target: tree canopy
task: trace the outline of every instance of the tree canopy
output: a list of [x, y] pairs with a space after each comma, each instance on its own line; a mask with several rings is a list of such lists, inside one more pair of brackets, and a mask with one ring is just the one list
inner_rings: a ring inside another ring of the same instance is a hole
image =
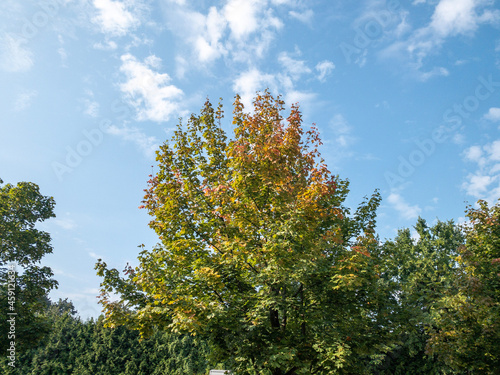
[[[51, 239], [49, 233], [36, 229], [36, 224], [55, 216], [53, 211], [55, 203], [53, 198], [41, 194], [37, 185], [29, 182], [20, 182], [15, 186], [10, 184], [0, 185], [0, 278], [1, 282], [0, 309], [3, 317], [7, 317], [8, 312], [18, 314], [14, 317], [16, 350], [23, 350], [36, 344], [49, 329], [47, 322], [42, 313], [48, 304], [47, 296], [50, 290], [57, 287], [57, 282], [52, 278], [53, 274], [49, 267], [41, 266], [40, 262], [43, 256], [52, 252]], [[11, 325], [5, 318], [0, 323], [0, 333], [2, 337], [0, 348], [5, 353], [10, 340], [6, 339]], [[16, 287], [9, 290], [9, 285]]]
[[[227, 368], [239, 375], [358, 374], [394, 375], [401, 374], [497, 374], [500, 366], [500, 200], [490, 207], [484, 200], [467, 209], [467, 221], [460, 225], [438, 220], [432, 227], [419, 217], [413, 229], [401, 229], [394, 239], [380, 241], [375, 232], [376, 210], [380, 203], [379, 191], [368, 197], [352, 213], [345, 203], [350, 184], [328, 170], [318, 151], [321, 142], [315, 126], [304, 131], [299, 107], [292, 105], [289, 116], [284, 118], [284, 101], [265, 92], [255, 98], [252, 112], [246, 112], [237, 95], [233, 110], [234, 139], [228, 141], [222, 128], [223, 110], [206, 102], [199, 115], [192, 115], [185, 126], [180, 122], [171, 142], [166, 142], [157, 153], [158, 172], [151, 176], [142, 205], [152, 217], [150, 224], [161, 240], [152, 250], [141, 249], [138, 267], [126, 266], [122, 274], [99, 259], [95, 269], [102, 278], [100, 299], [106, 315], [82, 323], [72, 303], [66, 299], [51, 304], [47, 293], [57, 285], [50, 268], [39, 265], [44, 255], [52, 252], [49, 234], [36, 228], [36, 224], [54, 216], [54, 198], [41, 195], [36, 183], [0, 184], [0, 309], [4, 317], [15, 311], [16, 367], [7, 356], [0, 357], [0, 371], [15, 374], [207, 374], [210, 368]], [[13, 329], [7, 318], [0, 323], [0, 334], [8, 338]], [[6, 353], [9, 340], [0, 341]]]
[[434, 308], [434, 316], [435, 326], [431, 333], [431, 337], [428, 343], [428, 352], [436, 353], [450, 365], [459, 370], [472, 370], [474, 374], [493, 374], [498, 373], [500, 366], [500, 199], [495, 206], [489, 207], [486, 201], [478, 201], [478, 208], [469, 207], [467, 215], [468, 221], [464, 226], [466, 240], [464, 245], [458, 248], [458, 254], [455, 260], [459, 266], [453, 278], [456, 287], [447, 292], [440, 300], [440, 304]]
[[[233, 121], [235, 138], [229, 142], [221, 124], [223, 113], [221, 104], [215, 110], [208, 100], [200, 114], [191, 116], [185, 129], [179, 124], [171, 143], [164, 143], [157, 154], [159, 172], [150, 179], [143, 204], [153, 218], [150, 224], [162, 241], [154, 249], [141, 251], [137, 268], [126, 267], [124, 278], [101, 261], [95, 267], [103, 278], [101, 299], [109, 326], [127, 324], [147, 335], [156, 324], [174, 332], [186, 332], [203, 336], [212, 343], [214, 360], [229, 360], [236, 373], [303, 374], [329, 374], [335, 369], [363, 372], [356, 355], [370, 356], [380, 349], [378, 344], [388, 329], [382, 309], [386, 290], [378, 286], [378, 258], [371, 255], [378, 245], [374, 234], [375, 212], [381, 198], [377, 191], [352, 214], [344, 205], [349, 183], [331, 173], [319, 155], [320, 138], [315, 128], [304, 131], [299, 107], [292, 104], [288, 118], [283, 118], [284, 102], [266, 91], [255, 98], [252, 113], [246, 113], [238, 95], [234, 101]], [[120, 296], [113, 302], [108, 295], [112, 291]]]

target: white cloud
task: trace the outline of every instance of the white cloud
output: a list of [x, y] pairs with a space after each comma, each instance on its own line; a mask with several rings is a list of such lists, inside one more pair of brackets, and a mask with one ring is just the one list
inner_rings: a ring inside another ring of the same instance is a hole
[[497, 140], [485, 146], [484, 147], [485, 151], [489, 154], [489, 157], [490, 161], [499, 162], [500, 160], [500, 140]]
[[155, 152], [159, 147], [159, 142], [157, 138], [153, 136], [148, 136], [139, 129], [135, 127], [129, 127], [127, 126], [119, 127], [112, 125], [106, 129], [106, 133], [117, 136], [126, 141], [132, 142], [143, 152], [145, 156], [149, 158], [154, 158]]
[[202, 24], [203, 32], [196, 36], [195, 47], [198, 52], [198, 59], [202, 62], [212, 61], [227, 53], [225, 46], [220, 42], [228, 21], [218, 12], [216, 7], [211, 7], [207, 16], [202, 18], [199, 17]]
[[388, 101], [384, 100], [382, 102], [375, 104], [375, 108], [377, 108], [390, 109], [390, 105]]
[[94, 100], [94, 93], [90, 90], [85, 90], [85, 97], [81, 99], [80, 100], [83, 105], [83, 113], [87, 115], [87, 116], [94, 117], [94, 118], [98, 116], [100, 106], [98, 102]]
[[285, 98], [285, 103], [290, 104], [288, 105], [295, 104], [299, 104], [301, 108], [301, 111], [304, 115], [306, 108], [310, 108], [311, 104], [314, 102], [317, 97], [317, 94], [309, 92], [299, 91], [300, 90], [291, 89], [286, 93]]
[[271, 3], [275, 5], [295, 5], [297, 1], [298, 0], [271, 0]]
[[58, 50], [57, 51], [61, 59], [61, 66], [67, 68], [66, 61], [67, 63], [68, 54], [65, 48], [64, 47], [65, 42], [63, 37], [62, 35], [58, 35], [58, 39], [60, 46]]
[[160, 58], [155, 55], [151, 55], [146, 58], [145, 57], [144, 63], [152, 68], [157, 70], [161, 69], [162, 65], [162, 61], [161, 58]]
[[181, 79], [184, 78], [187, 69], [188, 63], [188, 61], [183, 57], [178, 55], [175, 59], [176, 63], [176, 76]]
[[[430, 21], [426, 26], [416, 30], [405, 40], [399, 40], [388, 47], [381, 53], [382, 57], [391, 58], [409, 59], [409, 65], [418, 73], [424, 64], [424, 59], [430, 54], [437, 54], [448, 38], [460, 35], [473, 35], [480, 25], [494, 22], [500, 20], [500, 11], [486, 8], [493, 3], [488, 0], [440, 0], [436, 6]], [[420, 79], [425, 80], [433, 76], [444, 75], [448, 75], [448, 73], [444, 68], [439, 67], [431, 69], [429, 72], [419, 74]], [[418, 1], [413, 4], [422, 3]]]
[[272, 8], [268, 6], [267, 0], [257, 0], [253, 1], [245, 0], [228, 0], [221, 12], [224, 14], [230, 32], [225, 42], [225, 48], [231, 52], [233, 60], [243, 62], [247, 62], [262, 58], [267, 51], [278, 30], [282, 29], [283, 23], [280, 19], [274, 16]]
[[415, 219], [419, 216], [421, 212], [421, 208], [417, 205], [412, 206], [407, 202], [404, 199], [399, 193], [393, 193], [388, 196], [387, 200], [392, 206], [400, 215], [402, 217], [407, 220]]
[[84, 113], [89, 116], [94, 118], [98, 116], [99, 108], [99, 103], [95, 101], [88, 99], [84, 99], [84, 104], [85, 106]]
[[0, 69], [1, 69], [7, 72], [21, 72], [28, 71], [33, 65], [33, 55], [31, 51], [24, 46], [27, 42], [27, 40], [12, 34], [5, 34], [0, 37]]
[[122, 36], [139, 26], [140, 21], [136, 14], [138, 10], [138, 3], [134, 3], [134, 1], [124, 1], [126, 2], [109, 0], [93, 0], [93, 4], [97, 10], [98, 15], [93, 18], [94, 23], [100, 26], [102, 32], [115, 36]]
[[30, 107], [33, 100], [37, 95], [39, 93], [35, 90], [25, 90], [18, 95], [14, 103], [14, 110], [17, 111], [21, 111], [25, 109]]
[[477, 165], [477, 169], [474, 173], [469, 173], [465, 181], [462, 186], [466, 193], [478, 199], [484, 199], [493, 204], [500, 196], [500, 139], [483, 146], [472, 146], [465, 150], [464, 157], [467, 161], [473, 162]]
[[93, 47], [94, 48], [98, 50], [108, 51], [117, 49], [118, 46], [116, 42], [107, 40], [103, 43], [99, 42], [94, 44]]
[[200, 12], [196, 10], [186, 2], [171, 2], [165, 13], [167, 20], [167, 25], [180, 39], [188, 44], [196, 59], [194, 62], [210, 63], [224, 57], [228, 57], [234, 61], [243, 62], [251, 62], [264, 56], [276, 34], [283, 26], [283, 22], [275, 16], [267, 0], [227, 0], [224, 6], [219, 8], [211, 6], [206, 14]]
[[168, 121], [171, 116], [179, 112], [181, 106], [179, 101], [183, 95], [183, 91], [175, 86], [167, 84], [172, 80], [167, 73], [159, 73], [153, 70], [158, 68], [162, 60], [154, 56], [150, 56], [142, 63], [129, 53], [121, 56], [122, 64], [120, 70], [127, 78], [126, 82], [121, 84], [120, 88], [128, 101], [137, 111], [137, 119], [140, 121], [149, 120], [159, 122]]
[[446, 69], [442, 67], [434, 67], [431, 71], [425, 72], [419, 72], [419, 79], [423, 81], [426, 81], [432, 77], [437, 76], [448, 76], [450, 72]]
[[61, 59], [61, 63], [62, 67], [67, 67], [66, 63], [68, 55], [64, 47], [60, 47], [57, 51]]
[[276, 91], [276, 80], [274, 76], [270, 74], [265, 74], [254, 68], [252, 68], [247, 71], [240, 74], [235, 80], [233, 86], [233, 90], [241, 96], [241, 100], [245, 107], [248, 109], [252, 108], [252, 99], [254, 98], [257, 91], [262, 91], [268, 87], [271, 91]]
[[475, 162], [479, 164], [484, 164], [485, 158], [484, 160], [483, 155], [482, 148], [479, 146], [471, 146], [470, 148], [466, 150], [464, 154], [467, 160]]
[[74, 220], [73, 220], [69, 218], [66, 218], [62, 219], [53, 219], [53, 222], [58, 226], [66, 230], [70, 230], [76, 228], [76, 224], [75, 224]]
[[325, 82], [326, 78], [331, 72], [334, 68], [335, 70], [335, 66], [332, 61], [325, 60], [320, 62], [315, 66], [316, 71], [318, 71], [317, 79], [321, 82]]
[[334, 141], [336, 146], [344, 149], [350, 146], [354, 142], [355, 138], [351, 136], [352, 127], [345, 118], [342, 114], [337, 114], [332, 117], [329, 123], [331, 129], [334, 135]]
[[[294, 83], [304, 75], [312, 74], [312, 70], [306, 65], [305, 61], [296, 59], [292, 57], [287, 52], [283, 52], [278, 55], [278, 60], [283, 68], [279, 73], [270, 74], [261, 72], [258, 68], [253, 67], [242, 73], [234, 79], [233, 90], [241, 96], [242, 102], [246, 108], [252, 108], [252, 101], [257, 91], [262, 91], [268, 88], [274, 94], [280, 93], [284, 95], [285, 102], [289, 104], [295, 103], [299, 103], [304, 114], [305, 109], [311, 106], [316, 100], [317, 95], [314, 93], [296, 89]], [[300, 55], [300, 50], [296, 49], [295, 54]]]
[[285, 69], [286, 72], [295, 80], [299, 78], [303, 74], [307, 74], [311, 73], [311, 69], [306, 65], [305, 61], [293, 59], [287, 52], [283, 52], [279, 54], [278, 60]]
[[310, 24], [311, 23], [314, 16], [314, 12], [310, 9], [308, 9], [301, 12], [293, 11], [289, 11], [289, 15], [294, 18], [306, 24]]
[[470, 174], [468, 177], [468, 181], [463, 185], [466, 190], [467, 194], [471, 195], [477, 198], [482, 198], [488, 189], [488, 187], [494, 180], [491, 176], [483, 175], [480, 172], [475, 174]]
[[478, 16], [475, 9], [485, 1], [480, 0], [441, 0], [436, 7], [429, 27], [434, 31], [437, 36], [447, 38], [445, 37], [473, 32], [477, 29], [479, 21], [484, 16]]
[[258, 17], [259, 11], [265, 3], [265, 1], [259, 0], [252, 1], [244, 0], [229, 0], [223, 10], [225, 19], [227, 20], [233, 36], [238, 39], [243, 39], [258, 29], [259, 25]]
[[500, 108], [494, 107], [493, 107], [489, 109], [488, 113], [483, 116], [484, 119], [495, 122], [500, 121]]

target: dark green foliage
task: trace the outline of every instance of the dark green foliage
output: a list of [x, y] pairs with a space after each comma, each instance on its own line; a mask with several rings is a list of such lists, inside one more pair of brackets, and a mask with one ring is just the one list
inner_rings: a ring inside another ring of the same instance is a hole
[[457, 262], [459, 266], [453, 276], [454, 288], [450, 288], [442, 297], [433, 312], [435, 325], [431, 332], [431, 338], [428, 342], [428, 350], [437, 355], [453, 368], [463, 371], [470, 371], [474, 374], [500, 374], [500, 200], [490, 208], [485, 201], [478, 201], [478, 208], [469, 207], [467, 214], [469, 221], [464, 227], [466, 242], [458, 250]]
[[157, 331], [149, 338], [141, 341], [137, 332], [121, 327], [113, 329], [103, 327], [102, 319], [83, 322], [75, 315], [74, 306], [69, 302], [60, 300], [49, 308], [48, 315], [51, 319], [52, 329], [50, 333], [38, 347], [22, 354], [16, 362], [16, 369], [11, 369], [7, 364], [5, 357], [0, 360], [0, 373], [22, 375], [52, 375], [67, 374], [90, 375], [161, 375], [165, 374], [178, 375], [196, 375], [206, 374], [209, 368], [205, 359], [208, 352], [207, 345], [192, 337], [170, 335]]
[[[49, 291], [57, 286], [57, 282], [52, 279], [53, 274], [50, 268], [40, 266], [40, 260], [47, 254], [52, 252], [51, 239], [48, 233], [36, 229], [35, 224], [55, 216], [53, 211], [55, 203], [53, 198], [41, 195], [37, 185], [29, 182], [20, 182], [15, 186], [10, 184], [2, 185], [3, 181], [0, 179], [0, 316], [7, 317], [7, 313], [15, 314], [15, 334], [16, 352], [20, 353], [34, 346], [49, 330], [48, 320], [41, 314], [48, 306], [47, 296]], [[10, 325], [3, 317], [0, 323], [0, 352], [5, 353], [11, 340], [7, 339]], [[8, 284], [9, 266], [11, 272]]]
[[449, 367], [435, 356], [426, 353], [426, 345], [429, 338], [429, 331], [434, 325], [432, 310], [447, 291], [455, 288], [453, 275], [457, 266], [455, 259], [458, 247], [464, 243], [464, 237], [460, 230], [452, 221], [446, 222], [439, 221], [430, 229], [424, 219], [418, 218], [415, 228], [418, 239], [413, 240], [409, 229], [400, 230], [394, 241], [386, 241], [382, 247], [382, 253], [385, 277], [391, 281], [391, 288], [394, 297], [393, 302], [392, 322], [395, 342], [394, 347], [376, 369], [375, 374], [449, 374], [453, 373]]

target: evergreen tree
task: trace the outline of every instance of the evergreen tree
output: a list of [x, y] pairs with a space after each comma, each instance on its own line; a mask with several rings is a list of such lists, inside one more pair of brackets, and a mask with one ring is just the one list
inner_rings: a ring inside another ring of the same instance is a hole
[[207, 358], [209, 350], [207, 343], [189, 336], [170, 335], [164, 332], [157, 331], [149, 338], [141, 340], [138, 332], [123, 327], [111, 328], [104, 327], [102, 316], [96, 320], [92, 319], [82, 322], [71, 303], [66, 300], [61, 300], [48, 307], [47, 315], [50, 319], [51, 331], [37, 347], [27, 351], [20, 356], [15, 368], [11, 368], [4, 357], [0, 359], [0, 372], [16, 375], [57, 375], [64, 374], [87, 375], [161, 375], [165, 374], [180, 375], [205, 375], [209, 369]]

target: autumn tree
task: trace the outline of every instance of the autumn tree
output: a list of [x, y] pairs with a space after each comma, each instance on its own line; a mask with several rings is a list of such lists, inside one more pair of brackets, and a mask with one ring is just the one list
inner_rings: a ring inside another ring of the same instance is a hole
[[[318, 151], [321, 142], [316, 128], [304, 131], [299, 107], [292, 104], [290, 116], [283, 118], [284, 103], [280, 97], [275, 98], [267, 91], [255, 97], [253, 112], [246, 113], [238, 95], [235, 100], [233, 113], [234, 139], [229, 142], [221, 125], [223, 113], [221, 104], [215, 110], [208, 100], [199, 115], [191, 115], [186, 128], [179, 124], [171, 143], [164, 143], [157, 153], [158, 173], [150, 179], [143, 204], [153, 218], [150, 224], [162, 241], [154, 249], [141, 251], [137, 268], [126, 267], [124, 276], [101, 261], [95, 267], [103, 278], [101, 298], [108, 326], [125, 324], [147, 335], [156, 326], [175, 332], [185, 332], [202, 336], [212, 344], [212, 361], [226, 361], [237, 374], [270, 374], [275, 375], [353, 373], [362, 374], [368, 366], [358, 358], [376, 359], [388, 327], [384, 310], [385, 289], [379, 285], [378, 259], [370, 253], [379, 246], [374, 234], [375, 212], [380, 200], [378, 192], [366, 199], [352, 215], [344, 205], [349, 183], [332, 174], [327, 168]], [[110, 291], [118, 295], [118, 300], [110, 298]]]
[[455, 277], [456, 288], [444, 295], [439, 304], [434, 310], [435, 327], [428, 344], [428, 352], [437, 354], [451, 366], [457, 370], [470, 371], [474, 374], [497, 374], [500, 370], [500, 201], [490, 208], [485, 201], [479, 200], [477, 208], [469, 207], [467, 215], [469, 222], [464, 225], [464, 230], [466, 238], [465, 245], [460, 248], [456, 260], [459, 265]]
[[49, 291], [57, 286], [57, 282], [52, 278], [53, 272], [49, 267], [41, 266], [40, 262], [43, 256], [52, 252], [51, 239], [49, 233], [36, 229], [36, 224], [55, 216], [53, 210], [55, 203], [53, 198], [41, 194], [37, 185], [29, 182], [20, 182], [15, 186], [11, 184], [1, 185], [4, 181], [0, 181], [0, 310], [3, 318], [0, 324], [0, 348], [4, 354], [11, 340], [7, 339], [12, 324], [5, 317], [9, 316], [14, 321], [15, 329], [15, 339], [17, 351], [31, 347], [37, 343], [49, 329], [49, 322], [43, 315], [44, 310], [50, 303], [47, 297]]

